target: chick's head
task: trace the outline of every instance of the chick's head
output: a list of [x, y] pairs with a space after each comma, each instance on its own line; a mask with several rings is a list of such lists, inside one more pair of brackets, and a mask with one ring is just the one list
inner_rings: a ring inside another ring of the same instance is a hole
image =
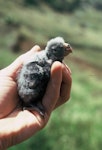
[[48, 42], [46, 48], [47, 53], [50, 59], [55, 60], [57, 60], [62, 61], [64, 57], [65, 56], [69, 54], [69, 53], [73, 51], [72, 50], [71, 46], [67, 43], [65, 43], [64, 39], [61, 37], [57, 37], [53, 39], [52, 39], [49, 41]]

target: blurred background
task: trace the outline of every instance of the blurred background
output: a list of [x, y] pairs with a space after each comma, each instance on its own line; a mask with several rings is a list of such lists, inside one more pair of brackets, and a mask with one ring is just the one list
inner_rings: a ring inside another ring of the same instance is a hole
[[70, 54], [65, 60], [66, 64], [71, 68], [73, 81], [70, 101], [56, 110], [54, 111], [48, 124], [45, 129], [41, 131], [28, 140], [24, 142], [9, 149], [10, 150], [16, 150], [20, 149], [29, 150], [101, 150], [102, 148], [102, 1], [100, 0], [35, 0], [0, 0], [0, 69], [10, 64], [14, 60], [21, 54], [27, 51], [32, 48], [32, 46], [36, 44], [40, 45], [43, 50], [48, 40], [52, 38], [52, 37], [61, 36], [65, 39], [65, 41], [70, 43], [73, 48], [73, 54]]

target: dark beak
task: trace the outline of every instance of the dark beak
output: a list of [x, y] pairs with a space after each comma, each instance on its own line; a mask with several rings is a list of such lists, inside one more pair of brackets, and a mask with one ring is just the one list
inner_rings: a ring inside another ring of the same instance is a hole
[[72, 47], [69, 45], [71, 44], [65, 43], [64, 44], [65, 51], [64, 56], [66, 56], [70, 53], [72, 53]]

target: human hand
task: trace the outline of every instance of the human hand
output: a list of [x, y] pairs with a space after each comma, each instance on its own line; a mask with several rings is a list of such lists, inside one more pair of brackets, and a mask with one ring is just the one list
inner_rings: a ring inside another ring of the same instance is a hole
[[70, 97], [71, 83], [72, 82], [71, 77], [70, 69], [63, 64], [59, 62], [55, 62], [52, 66], [51, 71], [51, 77], [47, 87], [47, 89], [43, 99], [42, 100], [43, 105], [46, 111], [45, 116], [43, 119], [38, 112], [34, 111], [22, 110], [21, 108], [17, 107], [19, 102], [19, 98], [17, 92], [17, 88], [16, 79], [18, 70], [20, 69], [24, 62], [32, 56], [36, 52], [40, 50], [39, 46], [35, 46], [28, 52], [24, 54], [19, 57], [10, 65], [6, 68], [1, 70], [0, 73], [0, 150], [3, 150], [11, 146], [19, 143], [27, 139], [33, 135], [38, 131], [44, 127], [46, 125], [53, 110], [67, 101]]

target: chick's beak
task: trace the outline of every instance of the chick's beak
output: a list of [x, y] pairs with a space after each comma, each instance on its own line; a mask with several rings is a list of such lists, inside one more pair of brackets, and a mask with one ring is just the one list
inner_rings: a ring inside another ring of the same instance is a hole
[[66, 56], [70, 53], [72, 53], [72, 46], [71, 48], [70, 44], [66, 43], [64, 43], [65, 53], [64, 51], [64, 56]]

